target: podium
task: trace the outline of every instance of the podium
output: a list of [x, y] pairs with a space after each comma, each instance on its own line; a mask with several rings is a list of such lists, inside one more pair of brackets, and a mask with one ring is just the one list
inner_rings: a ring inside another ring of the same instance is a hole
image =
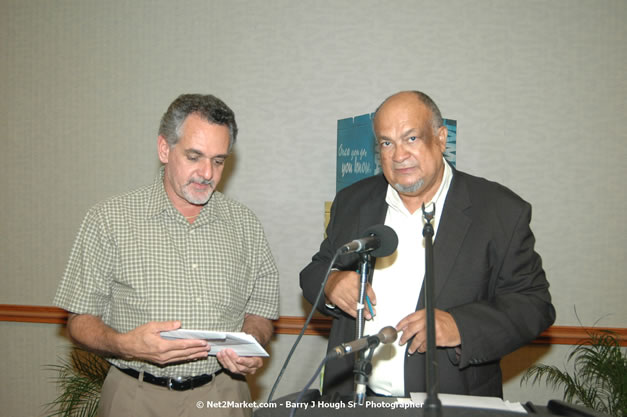
[[[425, 416], [425, 410], [416, 405], [397, 402], [397, 398], [389, 397], [367, 397], [365, 406], [358, 406], [350, 400], [341, 400], [325, 396], [321, 396], [318, 390], [308, 390], [297, 405], [295, 417], [393, 417], [420, 417]], [[464, 407], [442, 406], [442, 412], [441, 417], [522, 417], [526, 416], [541, 417], [567, 416], [572, 417], [610, 417], [605, 414], [579, 406], [556, 400], [550, 400], [547, 406], [536, 406], [531, 403], [523, 404], [528, 414], [510, 411]], [[255, 410], [253, 417], [288, 417], [296, 401], [299, 393], [293, 393], [272, 401], [267, 408], [262, 408]]]

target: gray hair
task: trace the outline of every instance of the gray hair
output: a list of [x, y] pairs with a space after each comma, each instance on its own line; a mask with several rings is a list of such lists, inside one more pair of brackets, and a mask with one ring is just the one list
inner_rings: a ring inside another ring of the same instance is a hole
[[190, 94], [183, 94], [171, 103], [161, 120], [159, 128], [159, 135], [163, 136], [169, 145], [173, 146], [177, 144], [181, 136], [182, 125], [187, 117], [191, 114], [195, 114], [200, 116], [210, 123], [220, 125], [227, 126], [229, 130], [229, 146], [228, 151], [230, 152], [236, 141], [238, 130], [233, 111], [220, 99], [212, 95]]
[[[435, 135], [438, 129], [443, 126], [443, 119], [440, 111], [438, 107], [432, 99], [426, 94], [419, 91], [415, 90], [408, 92], [415, 94], [418, 99], [430, 110], [432, 114], [432, 118], [431, 123]], [[398, 94], [397, 93], [387, 98], [379, 105], [375, 111], [375, 116], [383, 105], [392, 97]]]

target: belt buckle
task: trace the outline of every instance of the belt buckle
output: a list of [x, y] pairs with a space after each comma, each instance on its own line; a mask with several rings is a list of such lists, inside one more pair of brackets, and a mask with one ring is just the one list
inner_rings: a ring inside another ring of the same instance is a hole
[[186, 378], [180, 377], [177, 377], [173, 378], [168, 378], [167, 382], [167, 386], [169, 390], [173, 390], [173, 382], [179, 383], [179, 384], [185, 381]]

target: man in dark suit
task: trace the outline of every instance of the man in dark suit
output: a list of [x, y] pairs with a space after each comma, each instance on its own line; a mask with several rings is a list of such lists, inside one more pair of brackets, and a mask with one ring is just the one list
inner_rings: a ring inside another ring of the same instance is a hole
[[[369, 394], [407, 396], [412, 392], [424, 392], [426, 329], [423, 292], [424, 258], [422, 204], [435, 208], [434, 228], [435, 314], [437, 355], [441, 393], [503, 397], [500, 358], [532, 340], [554, 322], [555, 314], [540, 257], [534, 250], [535, 239], [530, 229], [531, 206], [504, 186], [454, 170], [443, 158], [447, 135], [439, 109], [426, 94], [415, 91], [397, 93], [385, 100], [375, 113], [374, 129], [380, 152], [383, 174], [363, 180], [339, 192], [334, 200], [326, 238], [308, 266], [301, 272], [300, 281], [305, 298], [313, 303], [331, 259], [340, 246], [363, 235], [370, 226], [383, 223], [393, 228], [399, 236], [399, 246], [393, 255], [376, 260], [372, 283], [366, 292], [375, 306], [374, 317], [366, 310], [365, 334], [370, 334], [387, 325], [395, 326], [402, 336], [394, 344], [379, 347], [373, 358], [373, 371], [369, 381]], [[315, 307], [334, 318], [328, 349], [354, 339], [359, 280], [357, 272], [359, 255], [350, 254], [339, 257], [324, 289], [326, 299]], [[325, 367], [324, 394], [350, 394], [353, 389], [353, 355], [348, 355]]]

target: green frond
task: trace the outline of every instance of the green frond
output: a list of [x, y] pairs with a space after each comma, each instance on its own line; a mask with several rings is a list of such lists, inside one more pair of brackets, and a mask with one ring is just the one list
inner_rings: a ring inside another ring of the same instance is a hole
[[101, 388], [109, 368], [109, 364], [99, 356], [83, 350], [76, 348], [70, 353], [70, 358], [59, 359], [59, 364], [46, 366], [45, 369], [54, 372], [56, 376], [52, 378], [59, 388], [61, 393], [55, 400], [46, 405], [50, 413], [47, 417], [95, 417], [98, 409]]
[[526, 371], [521, 380], [521, 384], [525, 382], [535, 384], [544, 380], [546, 385], [555, 389], [563, 388], [564, 392], [563, 397], [564, 401], [582, 405], [617, 417], [627, 417], [627, 353], [621, 347], [617, 337], [614, 333], [607, 331], [588, 331], [588, 338], [582, 341], [567, 355], [567, 361], [573, 363], [573, 375], [554, 366], [549, 366], [542, 364], [535, 365]]
[[551, 387], [558, 388], [572, 384], [571, 376], [554, 366], [550, 366], [541, 364], [532, 367], [523, 375], [521, 383], [531, 380], [532, 384], [535, 384], [544, 379], [546, 380], [546, 386]]

